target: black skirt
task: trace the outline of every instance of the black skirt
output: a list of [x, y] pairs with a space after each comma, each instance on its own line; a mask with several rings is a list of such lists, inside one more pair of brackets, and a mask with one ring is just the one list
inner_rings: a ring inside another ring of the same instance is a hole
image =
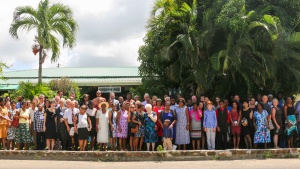
[[94, 137], [98, 136], [97, 135], [96, 128], [96, 120], [95, 116], [89, 116], [91, 121], [92, 127], [91, 131], [89, 132], [89, 136]]
[[89, 133], [87, 128], [78, 128], [78, 140], [87, 140], [89, 136]]

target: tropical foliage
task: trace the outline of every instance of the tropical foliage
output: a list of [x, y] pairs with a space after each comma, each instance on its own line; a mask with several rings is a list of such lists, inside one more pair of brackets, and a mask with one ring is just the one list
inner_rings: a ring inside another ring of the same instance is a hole
[[75, 94], [76, 99], [79, 99], [80, 95], [80, 91], [76, 83], [69, 79], [70, 78], [63, 77], [60, 79], [54, 79], [49, 82], [49, 86], [51, 90], [56, 91], [62, 91], [64, 96], [70, 96], [71, 92], [74, 92]]
[[46, 55], [47, 57], [46, 51], [52, 51], [51, 61], [55, 61], [59, 58], [60, 52], [60, 45], [59, 40], [55, 35], [61, 35], [63, 40], [63, 47], [73, 48], [75, 44], [76, 40], [76, 34], [78, 27], [76, 22], [73, 17], [73, 12], [71, 8], [65, 5], [59, 3], [55, 4], [50, 4], [49, 0], [41, 0], [36, 10], [30, 6], [24, 6], [15, 8], [14, 17], [11, 25], [9, 31], [12, 37], [17, 39], [19, 38], [18, 33], [19, 30], [24, 30], [28, 32], [32, 30], [36, 31], [35, 41], [36, 43], [33, 47], [33, 52], [38, 49], [39, 57], [39, 83], [42, 83], [42, 65], [44, 62]]
[[144, 39], [145, 45], [141, 46], [139, 50], [140, 71], [144, 82], [139, 91], [143, 92], [154, 83], [159, 83], [159, 88], [163, 90], [159, 94], [165, 94], [167, 89], [181, 86], [186, 95], [195, 94], [218, 95], [224, 97], [238, 93], [244, 96], [248, 93], [273, 93], [282, 92], [289, 95], [300, 92], [300, 18], [300, 2], [288, 0], [282, 1], [221, 0], [157, 0], [155, 4], [149, 21], [147, 34]]
[[36, 95], [37, 97], [41, 94], [45, 94], [43, 95], [50, 97], [48, 98], [53, 98], [55, 96], [56, 92], [52, 91], [49, 87], [48, 85], [44, 84], [37, 84], [35, 85], [29, 82], [20, 82], [19, 84], [19, 88], [14, 92], [12, 96], [13, 98], [17, 98], [17, 96], [23, 96], [27, 101], [27, 99], [32, 100]]
[[3, 79], [4, 78], [2, 74], [4, 68], [8, 68], [8, 66], [4, 63], [1, 61], [0, 62], [0, 79]]

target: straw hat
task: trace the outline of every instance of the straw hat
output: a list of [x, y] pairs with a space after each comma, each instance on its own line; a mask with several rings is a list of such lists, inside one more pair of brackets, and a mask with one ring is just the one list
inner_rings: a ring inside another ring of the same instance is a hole
[[109, 106], [110, 105], [106, 102], [101, 102], [98, 106], [100, 109], [102, 105], [105, 104], [107, 109]]

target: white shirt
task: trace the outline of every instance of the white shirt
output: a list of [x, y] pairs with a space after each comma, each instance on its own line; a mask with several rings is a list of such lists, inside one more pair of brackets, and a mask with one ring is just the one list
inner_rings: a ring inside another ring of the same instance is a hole
[[83, 115], [79, 114], [77, 115], [78, 119], [77, 129], [78, 128], [87, 128], [88, 126], [88, 118], [86, 113]]
[[75, 108], [74, 107], [73, 111], [72, 111], [71, 107], [70, 109], [67, 109], [64, 114], [63, 118], [67, 120], [68, 124], [73, 124], [73, 117], [77, 115], [76, 114], [80, 113], [79, 112], [79, 109]]
[[31, 122], [34, 122], [34, 114], [38, 109], [36, 106], [35, 109], [32, 109], [32, 107], [30, 107], [29, 110]]
[[93, 116], [92, 117], [96, 115], [97, 109], [95, 108], [91, 109], [87, 109], [86, 112], [89, 116]]

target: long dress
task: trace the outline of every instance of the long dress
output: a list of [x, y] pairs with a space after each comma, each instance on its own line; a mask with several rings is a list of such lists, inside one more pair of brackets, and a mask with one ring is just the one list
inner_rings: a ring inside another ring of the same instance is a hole
[[288, 105], [287, 110], [287, 118], [289, 119], [287, 119], [291, 125], [290, 128], [287, 124], [286, 129], [286, 131], [285, 132], [287, 136], [287, 138], [289, 138], [294, 134], [292, 133], [297, 133], [297, 121], [296, 117], [295, 110], [294, 106], [289, 107]]
[[87, 113], [90, 118], [92, 126], [91, 132], [90, 130], [89, 132], [89, 136], [94, 137], [95, 137], [97, 133], [96, 130], [96, 117], [95, 119], [97, 110], [98, 109], [94, 108], [92, 109], [87, 109], [86, 113]]
[[136, 112], [136, 120], [142, 124], [141, 127], [140, 125], [137, 133], [135, 133], [135, 137], [144, 137], [145, 135], [145, 125], [144, 127], [145, 123], [145, 112]]
[[256, 120], [256, 123], [257, 129], [254, 135], [254, 143], [267, 143], [271, 142], [270, 137], [270, 130], [268, 130], [267, 125], [267, 120], [268, 112], [264, 110], [260, 113], [257, 111], [254, 112], [254, 116]]
[[56, 126], [55, 122], [56, 114], [55, 112], [50, 112], [47, 108], [46, 111], [46, 122], [45, 126], [46, 126], [45, 138], [48, 139], [56, 139]]
[[96, 119], [98, 119], [98, 124], [97, 141], [99, 143], [108, 143], [109, 141], [109, 132], [108, 134], [109, 130], [109, 119], [108, 121], [109, 115], [109, 110], [105, 110], [107, 111], [103, 114], [102, 110], [100, 110], [102, 109], [98, 110], [96, 115]]
[[194, 110], [190, 110], [192, 111], [192, 117], [189, 119], [191, 119], [190, 124], [191, 122], [191, 130], [190, 135], [191, 133], [191, 139], [194, 140], [200, 140], [201, 138], [201, 120], [200, 118], [198, 122], [196, 119], [196, 113], [200, 113], [198, 111], [194, 112]]
[[122, 130], [120, 133], [118, 129], [117, 131], [117, 137], [120, 138], [127, 138], [128, 124], [128, 113], [125, 109], [125, 111], [120, 110], [121, 114], [120, 119], [120, 126]]
[[111, 130], [111, 126], [109, 126], [109, 127], [110, 135], [109, 133], [110, 137], [115, 138], [117, 137], [117, 121], [116, 123], [117, 115], [117, 111], [110, 111], [110, 113], [112, 113], [111, 119], [114, 130], [112, 132]]
[[[155, 121], [154, 123], [150, 117], [149, 118], [146, 112], [145, 117], [145, 143], [154, 143], [158, 141], [158, 138], [157, 133], [155, 129]], [[151, 115], [154, 117], [156, 116], [156, 113], [154, 112], [153, 111]]]
[[[16, 128], [12, 126], [11, 125], [8, 129], [8, 133], [7, 138], [9, 140], [14, 140], [15, 138]], [[10, 109], [9, 111], [10, 115], [10, 119], [13, 120], [13, 116], [14, 117], [16, 113], [16, 109], [14, 110]]]
[[190, 143], [190, 139], [189, 132], [186, 128], [187, 124], [186, 109], [186, 107], [181, 107], [183, 108], [176, 107], [175, 111], [176, 113], [177, 118], [176, 127], [176, 135], [175, 144], [180, 144], [178, 145], [184, 144], [188, 144]]
[[281, 128], [277, 130], [277, 125], [276, 127], [274, 120], [273, 122], [273, 118], [272, 120], [273, 126], [274, 124], [274, 129], [275, 133], [281, 135], [283, 134], [283, 130], [282, 127], [283, 129], [282, 119], [282, 115], [283, 113], [281, 109], [275, 109], [273, 106], [273, 110], [274, 108], [276, 112], [275, 117], [277, 123], [280, 127]]

